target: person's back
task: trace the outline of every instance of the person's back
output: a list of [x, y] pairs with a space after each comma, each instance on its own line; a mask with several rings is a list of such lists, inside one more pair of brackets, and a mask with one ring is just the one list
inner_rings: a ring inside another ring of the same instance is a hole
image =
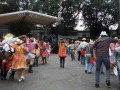
[[28, 49], [30, 52], [34, 50], [35, 48], [35, 46], [37, 42], [36, 43], [35, 38], [29, 38], [33, 41], [30, 41], [27, 37], [26, 41], [26, 45], [28, 48]]
[[105, 36], [107, 37], [102, 37], [96, 40], [95, 42], [94, 49], [95, 47], [96, 56], [99, 57], [108, 57], [109, 55], [109, 49], [110, 43], [113, 43], [117, 41], [117, 40], [110, 37]]
[[84, 41], [80, 43], [80, 47], [83, 48], [87, 48], [85, 47], [89, 44], [85, 41]]
[[[106, 70], [106, 82], [107, 86], [111, 86], [110, 79], [110, 64], [109, 53], [109, 49], [110, 43], [114, 43], [118, 41], [119, 40], [114, 39], [110, 37], [108, 37], [107, 33], [104, 31], [102, 31], [100, 35], [101, 37], [96, 40], [95, 43], [93, 47], [94, 50], [95, 48], [96, 58], [96, 81], [95, 85], [97, 89], [99, 87], [100, 79], [100, 70], [103, 62], [104, 66], [105, 64]], [[93, 49], [91, 53], [93, 56]]]
[[86, 53], [86, 54], [90, 54], [90, 44], [88, 44], [85, 49]]

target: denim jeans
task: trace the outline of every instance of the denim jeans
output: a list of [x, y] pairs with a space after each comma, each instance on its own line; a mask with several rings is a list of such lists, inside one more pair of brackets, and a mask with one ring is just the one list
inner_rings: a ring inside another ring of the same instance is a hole
[[101, 71], [99, 72], [104, 72], [103, 67], [104, 69], [104, 65], [102, 63], [101, 67]]
[[90, 54], [86, 54], [85, 57], [86, 58], [85, 61], [85, 70], [89, 71], [87, 72], [92, 72], [93, 65], [90, 61]]
[[120, 83], [120, 61], [117, 61], [118, 73], [119, 81]]
[[66, 50], [66, 51], [69, 56], [70, 52], [69, 48], [66, 49]]
[[82, 60], [81, 59], [81, 51], [78, 51], [78, 61]]
[[81, 55], [81, 64], [84, 65], [85, 65], [85, 56]]
[[106, 70], [106, 80], [110, 80], [110, 61], [109, 57], [96, 57], [96, 84], [99, 84], [100, 82], [100, 70], [103, 62], [104, 66], [105, 64]]

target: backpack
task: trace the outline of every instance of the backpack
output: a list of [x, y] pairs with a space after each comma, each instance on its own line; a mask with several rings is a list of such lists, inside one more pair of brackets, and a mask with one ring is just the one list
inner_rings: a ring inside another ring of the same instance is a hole
[[95, 57], [90, 56], [90, 61], [93, 65], [95, 61]]
[[81, 54], [83, 57], [86, 53], [85, 49], [81, 49]]

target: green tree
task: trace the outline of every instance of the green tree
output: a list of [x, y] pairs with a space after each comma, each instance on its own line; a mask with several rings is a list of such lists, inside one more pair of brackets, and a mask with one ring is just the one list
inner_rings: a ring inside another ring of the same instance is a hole
[[[33, 27], [33, 24], [24, 22], [23, 21], [19, 21], [19, 22], [10, 23], [7, 25], [10, 25], [10, 29], [11, 33], [15, 34], [17, 36], [22, 34], [26, 34], [30, 32], [30, 31]], [[19, 2], [20, 0], [1, 0], [0, 3], [0, 12], [1, 14], [6, 13], [12, 12], [19, 11], [20, 7], [19, 3], [20, 4], [20, 2]], [[26, 3], [25, 5], [27, 5]]]
[[23, 35], [27, 35], [29, 32], [30, 34], [30, 32], [34, 27], [34, 25], [33, 24], [21, 21], [22, 22], [20, 22], [15, 23], [17, 22], [13, 23], [10, 24], [11, 28], [10, 26], [10, 30], [14, 35], [18, 36]]
[[18, 1], [20, 0], [1, 0], [0, 3], [0, 12], [1, 14], [10, 12], [14, 12], [19, 10], [18, 2], [19, 3]]
[[109, 26], [117, 23], [118, 23], [118, 10], [119, 10], [118, 8], [119, 4], [118, 6], [118, 1], [116, 0], [92, 0], [88, 1], [90, 0], [86, 0], [82, 2], [81, 6], [81, 10], [83, 14], [84, 22], [84, 23], [89, 30], [90, 30], [91, 38], [96, 38], [94, 37], [99, 36], [100, 32], [104, 30], [105, 31], [107, 31], [110, 35]]
[[64, 1], [62, 5], [63, 9], [62, 12], [62, 16], [64, 19], [64, 31], [68, 36], [71, 32], [72, 31], [73, 31], [75, 26], [76, 26], [75, 22], [76, 23], [77, 16], [79, 15], [78, 9], [79, 11], [80, 4], [80, 0], [67, 0], [65, 1]]

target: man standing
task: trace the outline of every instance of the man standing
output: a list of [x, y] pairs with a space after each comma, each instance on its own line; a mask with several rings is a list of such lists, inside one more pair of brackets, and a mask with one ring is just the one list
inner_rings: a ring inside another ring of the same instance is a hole
[[80, 46], [79, 46], [81, 49], [81, 64], [85, 65], [85, 49], [88, 44], [86, 41], [86, 38], [83, 38], [81, 44], [80, 42]]
[[[96, 80], [95, 87], [98, 88], [99, 88], [100, 78], [100, 70], [103, 62], [104, 66], [105, 64], [106, 70], [106, 82], [107, 86], [111, 86], [110, 81], [110, 64], [109, 53], [109, 49], [110, 43], [114, 43], [118, 41], [117, 40], [112, 38], [108, 37], [107, 33], [104, 31], [102, 31], [100, 35], [101, 37], [96, 40], [95, 43], [93, 47], [94, 50], [95, 48], [96, 60]], [[93, 56], [93, 49], [91, 53]]]

